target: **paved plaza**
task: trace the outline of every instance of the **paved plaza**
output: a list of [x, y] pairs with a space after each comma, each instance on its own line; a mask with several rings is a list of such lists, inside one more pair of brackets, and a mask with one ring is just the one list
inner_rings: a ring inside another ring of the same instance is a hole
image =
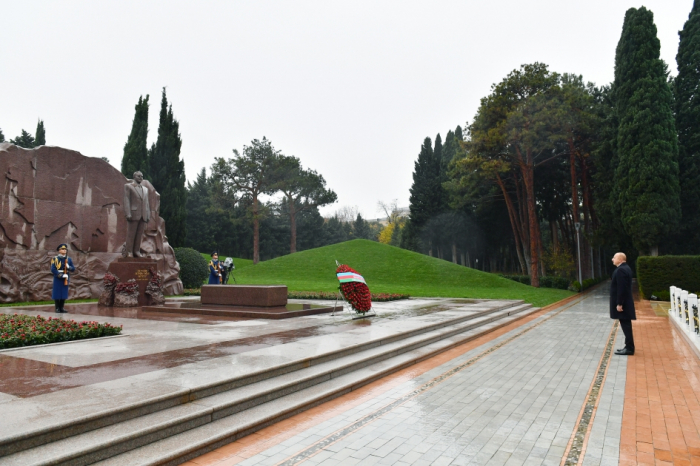
[[[110, 310], [111, 315], [94, 305], [70, 305], [67, 318], [96, 320], [125, 326], [124, 336], [0, 352], [0, 409], [6, 418], [0, 429], [0, 448], [46, 432], [85, 423], [92, 417], [115, 417], [116, 421], [69, 434], [57, 434], [53, 443], [0, 456], [0, 464], [122, 464], [252, 465], [449, 464], [530, 465], [699, 464], [700, 458], [700, 363], [660, 308], [638, 302], [637, 354], [630, 358], [613, 355], [624, 337], [615, 322], [609, 319], [607, 290], [604, 286], [541, 310], [508, 301], [418, 299], [377, 304], [377, 318], [354, 320], [351, 312], [272, 321], [147, 314], [139, 310]], [[144, 410], [147, 403], [164, 403], [129, 420], [122, 407]], [[1, 311], [46, 315], [47, 308], [6, 308]], [[308, 359], [295, 371], [276, 369], [294, 364], [299, 354]], [[154, 440], [140, 441], [156, 432], [156, 425], [172, 430]], [[241, 387], [235, 380], [253, 376], [258, 378]], [[264, 400], [253, 400], [263, 392], [272, 394]], [[262, 377], [261, 370], [281, 372]], [[289, 388], [303, 379], [309, 381], [297, 388]], [[323, 371], [339, 374], [320, 378]], [[337, 360], [327, 360], [340, 350]]]

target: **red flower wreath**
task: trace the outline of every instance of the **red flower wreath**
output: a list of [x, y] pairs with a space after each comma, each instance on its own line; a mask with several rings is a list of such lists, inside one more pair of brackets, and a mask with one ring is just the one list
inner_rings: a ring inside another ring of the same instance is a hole
[[[348, 282], [346, 283], [340, 283], [339, 289], [345, 299], [357, 313], [367, 313], [372, 307], [370, 290], [365, 283], [357, 282]], [[350, 272], [360, 274], [346, 265], [342, 264], [336, 269], [336, 273]]]

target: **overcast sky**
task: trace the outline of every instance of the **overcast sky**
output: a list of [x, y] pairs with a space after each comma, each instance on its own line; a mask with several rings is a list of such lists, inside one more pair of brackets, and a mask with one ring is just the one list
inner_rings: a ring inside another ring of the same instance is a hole
[[210, 167], [215, 157], [231, 157], [233, 149], [265, 136], [284, 154], [298, 156], [304, 166], [319, 171], [338, 195], [339, 203], [321, 210], [325, 216], [343, 206], [357, 206], [365, 218], [378, 218], [377, 201], [397, 201], [407, 207], [413, 168], [422, 140], [469, 122], [491, 85], [522, 64], [543, 61], [554, 71], [576, 73], [597, 84], [610, 83], [614, 74], [614, 55], [626, 9], [643, 5], [654, 12], [663, 58], [675, 75], [678, 35], [692, 7], [692, 0], [639, 0], [345, 1], [162, 1], [30, 1], [0, 0], [0, 126], [7, 139], [17, 136], [23, 128], [34, 134], [38, 117], [45, 121], [48, 144], [77, 150], [87, 156], [106, 157], [118, 168], [139, 95], [151, 94], [149, 145], [156, 140], [161, 87], [165, 86], [182, 134], [182, 151], [188, 180], [193, 180], [202, 167]]

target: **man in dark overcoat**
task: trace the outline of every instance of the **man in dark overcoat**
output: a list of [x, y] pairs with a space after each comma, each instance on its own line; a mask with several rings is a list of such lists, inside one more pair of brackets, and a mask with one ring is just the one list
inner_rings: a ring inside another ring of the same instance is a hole
[[612, 260], [613, 264], [617, 267], [612, 276], [610, 292], [610, 317], [613, 319], [618, 319], [623, 332], [625, 336], [625, 347], [615, 351], [615, 354], [622, 355], [634, 355], [635, 349], [632, 328], [632, 320], [636, 320], [636, 316], [632, 292], [632, 270], [626, 262], [626, 254], [619, 252], [614, 255]]

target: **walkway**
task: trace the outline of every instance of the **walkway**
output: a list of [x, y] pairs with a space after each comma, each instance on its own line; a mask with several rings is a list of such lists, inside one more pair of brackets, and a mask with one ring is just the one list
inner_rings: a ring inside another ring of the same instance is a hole
[[611, 334], [614, 323], [608, 318], [606, 286], [602, 286], [579, 302], [536, 315], [436, 357], [335, 400], [315, 408], [189, 462], [187, 466], [275, 464], [279, 465], [424, 464], [549, 465], [572, 464], [595, 465], [671, 464], [700, 466], [700, 362], [662, 313], [654, 313], [648, 301], [637, 302], [638, 318], [634, 325], [637, 353], [632, 358], [608, 356], [605, 351], [622, 346], [623, 337], [619, 328]]

